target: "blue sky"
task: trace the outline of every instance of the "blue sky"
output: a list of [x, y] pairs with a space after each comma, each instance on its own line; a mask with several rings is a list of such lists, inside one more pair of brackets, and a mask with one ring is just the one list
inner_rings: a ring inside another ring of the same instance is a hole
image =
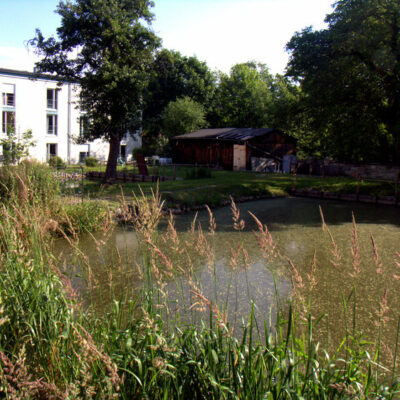
[[[318, 29], [322, 28], [325, 15], [331, 11], [332, 0], [155, 0], [153, 29], [163, 40], [163, 47], [177, 50], [186, 56], [196, 55], [201, 61], [206, 61], [210, 68], [228, 72], [230, 67], [236, 63], [254, 60], [265, 63], [275, 73], [282, 73], [287, 61], [287, 56], [284, 47], [295, 31], [299, 31], [305, 27], [311, 25]], [[25, 48], [26, 41], [33, 37], [36, 28], [40, 28], [46, 37], [54, 34], [60, 20], [54, 12], [59, 0], [0, 0], [0, 67], [27, 70], [32, 70], [34, 58]]]

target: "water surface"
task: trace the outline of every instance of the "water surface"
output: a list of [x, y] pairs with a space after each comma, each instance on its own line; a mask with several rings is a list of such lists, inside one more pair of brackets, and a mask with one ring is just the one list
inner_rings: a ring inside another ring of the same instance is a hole
[[[233, 229], [232, 213], [229, 207], [213, 210], [216, 226], [216, 233], [208, 239], [214, 254], [213, 267], [207, 266], [206, 259], [198, 258], [192, 265], [204, 296], [214, 304], [218, 302], [228, 315], [232, 326], [238, 327], [248, 317], [253, 303], [257, 320], [261, 325], [265, 319], [273, 321], [276, 302], [275, 291], [279, 292], [282, 303], [291, 299], [292, 293], [291, 277], [293, 272], [287, 261], [288, 257], [298, 270], [304, 284], [301, 294], [304, 300], [303, 312], [310, 309], [316, 315], [327, 314], [326, 318], [321, 322], [318, 334], [322, 341], [342, 337], [346, 329], [351, 330], [354, 325], [371, 338], [378, 333], [380, 303], [385, 292], [388, 303], [388, 311], [383, 317], [389, 317], [391, 321], [381, 324], [388, 346], [394, 343], [400, 301], [399, 294], [400, 283], [393, 277], [400, 274], [399, 262], [400, 218], [399, 209], [394, 207], [296, 198], [284, 198], [243, 203], [238, 205], [245, 224], [244, 230], [240, 232]], [[97, 242], [90, 236], [84, 236], [78, 245], [88, 257], [91, 268], [89, 273], [72, 257], [68, 245], [61, 241], [57, 243], [57, 252], [61, 252], [65, 267], [70, 273], [74, 286], [90, 301], [95, 303], [99, 309], [106, 307], [112, 297], [120, 297], [137, 293], [143, 283], [141, 268], [144, 256], [138, 235], [128, 228], [118, 228], [102, 243]], [[178, 311], [188, 310], [197, 300], [183, 273], [166, 281], [164, 291], [169, 294], [169, 310], [176, 315]], [[282, 256], [271, 262], [265, 259], [255, 237], [257, 225], [248, 212], [252, 212], [262, 223], [267, 225]], [[196, 240], [189, 232], [194, 213], [175, 217], [175, 226], [182, 242]], [[352, 248], [352, 218], [353, 212], [357, 224], [358, 244], [360, 248], [360, 271], [354, 274]], [[233, 271], [230, 265], [231, 253], [243, 245], [249, 255], [249, 268], [239, 264]], [[162, 237], [166, 235], [167, 219], [162, 219], [159, 226], [159, 247], [168, 255], [172, 243], [163, 243]], [[210, 218], [206, 211], [198, 213], [197, 219], [206, 235]], [[308, 283], [312, 264], [316, 259], [315, 286], [311, 290]], [[320, 205], [330, 232], [322, 231]], [[333, 255], [332, 237], [339, 250], [339, 257]], [[189, 269], [182, 258], [179, 262]], [[357, 311], [353, 316], [354, 304]], [[98, 235], [97, 240], [105, 239]], [[373, 248], [371, 234], [375, 243]]]

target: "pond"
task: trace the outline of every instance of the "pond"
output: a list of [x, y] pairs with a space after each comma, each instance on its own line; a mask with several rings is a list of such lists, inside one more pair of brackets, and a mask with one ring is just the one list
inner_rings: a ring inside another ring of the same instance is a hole
[[[247, 318], [253, 305], [257, 323], [262, 326], [265, 321], [274, 322], [276, 302], [285, 305], [293, 296], [292, 285], [294, 266], [298, 272], [296, 293], [302, 300], [298, 309], [305, 319], [309, 310], [314, 316], [327, 315], [320, 323], [317, 335], [329, 345], [329, 340], [335, 342], [355, 326], [369, 338], [374, 338], [381, 330], [385, 346], [393, 346], [396, 339], [398, 313], [400, 309], [400, 267], [399, 247], [400, 239], [400, 212], [396, 207], [295, 198], [284, 198], [249, 202], [238, 204], [245, 227], [242, 231], [234, 230], [230, 206], [213, 210], [217, 230], [214, 235], [208, 235], [209, 215], [207, 211], [198, 212], [197, 220], [208, 240], [214, 258], [208, 263], [206, 254], [203, 258], [195, 255], [191, 258], [191, 266], [202, 294], [214, 304], [218, 303], [228, 316], [231, 327], [237, 329]], [[72, 285], [82, 293], [87, 302], [92, 302], [101, 311], [112, 299], [136, 294], [143, 284], [143, 268], [145, 254], [138, 235], [132, 229], [118, 228], [104, 235], [81, 237], [78, 247], [87, 257], [86, 268], [71, 255], [71, 247], [61, 240], [56, 243], [56, 253], [71, 277]], [[190, 313], [196, 308], [196, 289], [183, 272], [163, 281], [163, 292], [168, 293], [168, 308], [172, 316], [183, 310]], [[248, 210], [267, 226], [281, 255], [271, 260], [265, 259], [255, 235], [259, 227]], [[159, 223], [157, 247], [183, 268], [188, 268], [185, 253], [181, 252], [180, 261], [170, 255], [173, 245], [168, 229], [168, 221], [166, 217]], [[175, 228], [182, 242], [194, 247], [199, 239], [189, 231], [195, 214], [187, 214], [175, 217]], [[321, 207], [328, 230], [322, 228]], [[356, 232], [353, 227], [353, 212], [356, 223]]]

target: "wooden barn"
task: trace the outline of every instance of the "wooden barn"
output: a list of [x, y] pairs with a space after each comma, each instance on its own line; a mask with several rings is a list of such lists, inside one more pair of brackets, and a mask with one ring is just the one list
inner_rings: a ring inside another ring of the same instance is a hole
[[176, 136], [174, 138], [174, 162], [184, 164], [200, 164], [213, 166], [232, 170], [252, 170], [252, 159], [273, 160], [280, 164], [284, 156], [290, 155], [294, 155], [296, 151], [296, 140], [278, 129], [264, 128], [219, 128], [217, 129], [204, 129], [194, 132]]

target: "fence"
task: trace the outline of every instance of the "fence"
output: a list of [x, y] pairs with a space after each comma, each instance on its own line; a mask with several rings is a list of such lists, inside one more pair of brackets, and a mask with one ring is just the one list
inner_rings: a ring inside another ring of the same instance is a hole
[[60, 185], [64, 195], [80, 196], [82, 202], [85, 194], [85, 182], [86, 174], [83, 166], [70, 166], [67, 168], [53, 168], [53, 175]]

